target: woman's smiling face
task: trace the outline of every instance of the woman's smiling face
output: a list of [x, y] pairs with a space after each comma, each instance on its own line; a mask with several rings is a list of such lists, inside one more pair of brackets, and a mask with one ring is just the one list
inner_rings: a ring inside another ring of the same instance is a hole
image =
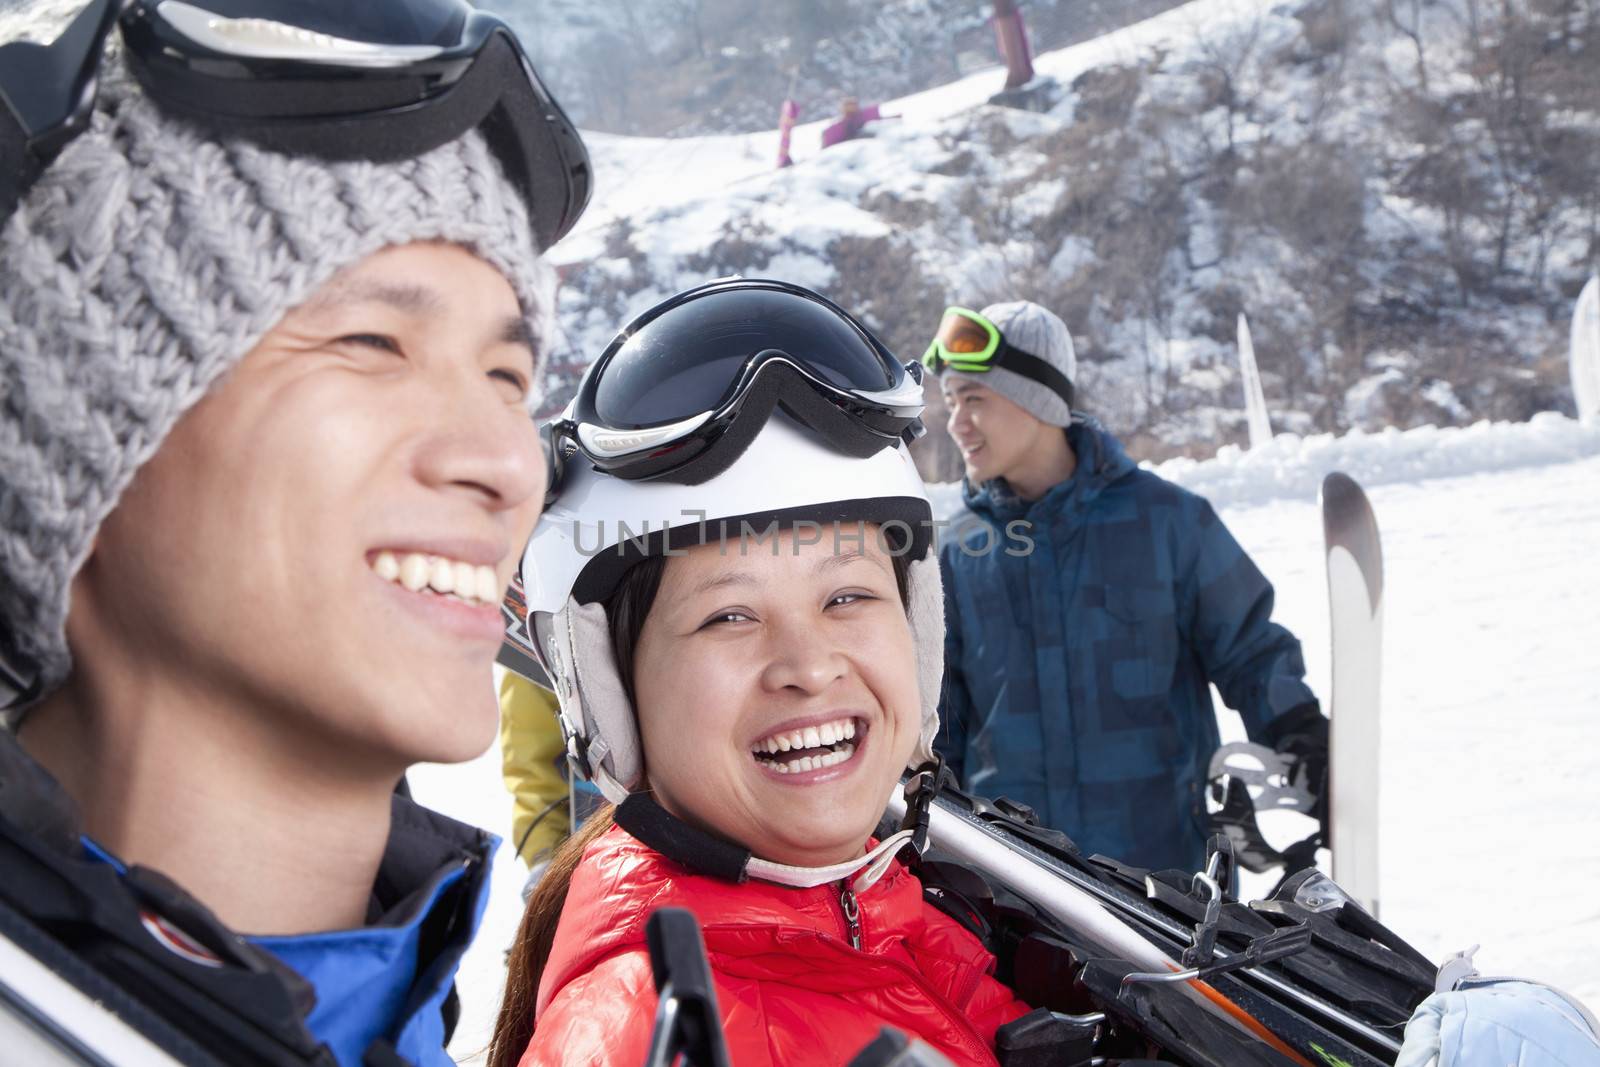
[[891, 560], [870, 525], [861, 543], [827, 529], [815, 545], [789, 531], [772, 543], [705, 545], [669, 559], [638, 640], [634, 661], [635, 688], [648, 779], [658, 801], [670, 812], [774, 861], [805, 866], [827, 865], [860, 856], [916, 743], [921, 717], [914, 644]]

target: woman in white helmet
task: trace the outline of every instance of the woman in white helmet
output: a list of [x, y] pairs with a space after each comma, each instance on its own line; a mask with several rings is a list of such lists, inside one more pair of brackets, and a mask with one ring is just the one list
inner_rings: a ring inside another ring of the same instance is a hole
[[[552, 494], [523, 561], [530, 642], [557, 687], [572, 769], [593, 781], [611, 802], [555, 855], [518, 931], [490, 1067], [644, 1064], [658, 1006], [644, 925], [660, 907], [686, 907], [700, 920], [731, 1063], [741, 1066], [847, 1063], [888, 1026], [957, 1064], [994, 1064], [996, 1030], [1033, 1012], [990, 975], [994, 959], [967, 929], [925, 903], [918, 878], [894, 857], [911, 832], [871, 837], [902, 771], [931, 758], [944, 643], [938, 568], [928, 549], [932, 511], [904, 446], [920, 431], [921, 383], [847, 314], [811, 292], [778, 282], [726, 280], [697, 288], [663, 303], [631, 324], [594, 364], [566, 417], [551, 428]], [[1541, 986], [1451, 974], [1413, 1015], [1398, 1062], [1417, 1067], [1474, 1067], [1514, 1061], [1576, 1067], [1600, 1063], [1596, 1024], [1580, 1005]], [[1266, 1030], [1250, 1036], [1179, 1013], [1183, 1033], [1157, 1028], [1205, 1063], [1284, 1063]], [[1373, 975], [1374, 996], [1396, 995], [1388, 970]], [[1362, 980], [1360, 968], [1336, 973], [1336, 984]], [[1024, 1019], [1004, 1043], [1030, 1032]]]
[[644, 922], [659, 906], [685, 906], [700, 919], [733, 1063], [843, 1064], [889, 1025], [960, 1063], [994, 1063], [995, 1029], [1029, 1009], [989, 975], [994, 961], [973, 935], [923, 901], [920, 883], [893, 857], [907, 835], [870, 839], [902, 772], [931, 758], [942, 665], [942, 606], [929, 503], [905, 446], [921, 429], [921, 375], [901, 365], [850, 315], [813, 293], [780, 282], [724, 280], [679, 295], [634, 321], [596, 362], [550, 440], [555, 489], [523, 562], [531, 638], [557, 686], [572, 764], [613, 802], [560, 851], [530, 905], [510, 961], [509, 985], [491, 1055], [491, 1065], [643, 1063], [656, 1008]]

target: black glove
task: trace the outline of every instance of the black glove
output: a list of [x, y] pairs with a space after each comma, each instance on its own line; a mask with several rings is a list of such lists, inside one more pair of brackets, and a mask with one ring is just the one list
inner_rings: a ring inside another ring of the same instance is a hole
[[1328, 810], [1327, 795], [1329, 760], [1329, 721], [1314, 700], [1293, 708], [1274, 719], [1264, 732], [1263, 741], [1282, 754], [1293, 757], [1297, 762], [1293, 784], [1302, 786], [1315, 800], [1311, 814], [1318, 819], [1324, 842], [1328, 839]]

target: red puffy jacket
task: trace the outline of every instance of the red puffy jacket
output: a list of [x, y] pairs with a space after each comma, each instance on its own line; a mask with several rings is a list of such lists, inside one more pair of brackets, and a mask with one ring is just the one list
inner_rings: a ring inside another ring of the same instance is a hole
[[576, 870], [539, 989], [535, 1032], [520, 1066], [568, 1065], [635, 1067], [644, 1060], [657, 1003], [644, 933], [649, 914], [661, 906], [680, 906], [694, 913], [702, 927], [733, 1067], [844, 1065], [887, 1025], [927, 1043], [959, 1065], [993, 1065], [995, 1029], [1030, 1009], [990, 975], [995, 960], [969, 932], [923, 901], [920, 881], [898, 862], [858, 899], [861, 950], [851, 948], [838, 884], [809, 889], [792, 889], [754, 881], [737, 885], [692, 873], [615, 827], [591, 845]]

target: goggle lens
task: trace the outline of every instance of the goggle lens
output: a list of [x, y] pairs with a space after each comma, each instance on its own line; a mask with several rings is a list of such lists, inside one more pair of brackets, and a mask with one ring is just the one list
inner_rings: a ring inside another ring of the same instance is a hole
[[752, 359], [767, 353], [783, 355], [828, 385], [841, 390], [869, 393], [893, 388], [900, 379], [900, 367], [855, 326], [813, 298], [777, 288], [732, 288], [678, 305], [671, 312], [633, 329], [624, 342], [601, 357], [605, 362], [594, 391], [595, 414], [610, 428], [635, 429], [664, 425], [717, 409], [730, 399], [743, 370]]
[[948, 312], [941, 323], [936, 339], [950, 355], [966, 355], [983, 356], [993, 352], [995, 335], [983, 325], [969, 317], [958, 313]]
[[1002, 340], [998, 329], [977, 313], [958, 307], [951, 307], [946, 310], [935, 336], [923, 357], [923, 364], [937, 374], [945, 363], [959, 370], [971, 372], [987, 370], [990, 361], [1001, 346]]

